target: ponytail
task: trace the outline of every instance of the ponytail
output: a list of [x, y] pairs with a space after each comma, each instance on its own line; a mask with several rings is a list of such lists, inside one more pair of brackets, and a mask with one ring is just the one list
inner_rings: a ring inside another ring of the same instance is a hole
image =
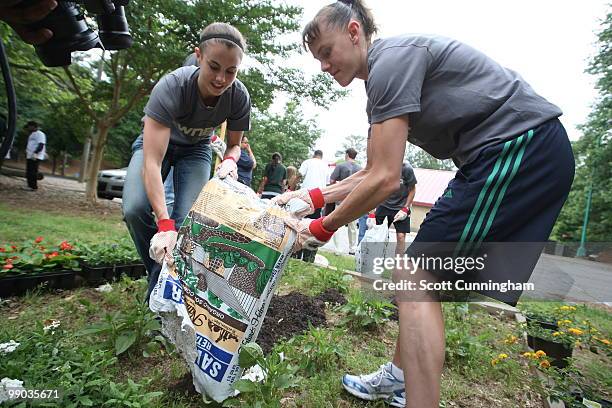
[[320, 34], [320, 24], [325, 23], [330, 27], [344, 29], [352, 19], [359, 21], [361, 25], [367, 41], [369, 42], [378, 29], [374, 20], [371, 10], [365, 6], [363, 0], [340, 0], [322, 8], [313, 19], [305, 27], [302, 32], [302, 39], [304, 48], [316, 40]]

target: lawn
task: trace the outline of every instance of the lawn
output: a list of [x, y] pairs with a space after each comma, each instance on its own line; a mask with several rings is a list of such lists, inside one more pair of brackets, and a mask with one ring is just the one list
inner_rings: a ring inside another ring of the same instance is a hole
[[[52, 292], [38, 290], [23, 297], [0, 300], [0, 313], [5, 319], [0, 329], [0, 343], [15, 341], [21, 344], [13, 352], [0, 359], [0, 378], [20, 379], [28, 389], [61, 389], [63, 400], [50, 402], [48, 406], [130, 406], [163, 407], [194, 407], [203, 405], [201, 397], [192, 390], [191, 379], [183, 359], [162, 339], [152, 336], [149, 329], [156, 327], [156, 321], [143, 305], [142, 298], [146, 283], [144, 279], [135, 281], [124, 278], [107, 293], [88, 288]], [[362, 285], [336, 271], [291, 259], [282, 277], [277, 294], [284, 295], [295, 292], [314, 297], [330, 287], [343, 292], [349, 302], [342, 308], [330, 304], [325, 307], [326, 324], [308, 329], [305, 333], [278, 342], [267, 358], [282, 351], [286, 359], [280, 363], [292, 368], [291, 381], [296, 385], [281, 391], [273, 390], [276, 402], [285, 407], [385, 407], [383, 402], [364, 402], [349, 395], [341, 388], [341, 378], [344, 373], [369, 373], [391, 359], [398, 330], [397, 321], [389, 317], [387, 300], [371, 299], [363, 294]], [[444, 310], [446, 329], [446, 359], [442, 382], [442, 407], [541, 407], [544, 390], [534, 374], [533, 362], [521, 356], [526, 348], [520, 338], [520, 330], [514, 321], [457, 303], [445, 303]], [[2, 241], [19, 241], [43, 235], [50, 240], [79, 240], [91, 242], [125, 238], [127, 233], [120, 219], [102, 221], [33, 212], [31, 217], [21, 216], [15, 211], [0, 206]], [[583, 371], [598, 388], [610, 392], [610, 358], [598, 354], [594, 359], [588, 350], [579, 350], [577, 354], [586, 356], [580, 362]], [[608, 340], [612, 332], [609, 311], [584, 306], [575, 313], [578, 318], [590, 318]], [[247, 393], [238, 398], [242, 406], [254, 406], [253, 398]], [[341, 267], [345, 259], [332, 257], [335, 265]], [[367, 310], [368, 325], [358, 310]], [[5, 225], [5, 219], [13, 222], [10, 228]], [[553, 304], [541, 307], [559, 307]]]

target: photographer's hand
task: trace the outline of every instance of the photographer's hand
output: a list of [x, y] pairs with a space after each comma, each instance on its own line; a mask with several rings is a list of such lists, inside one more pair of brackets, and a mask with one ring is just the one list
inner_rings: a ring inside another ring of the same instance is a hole
[[28, 27], [29, 24], [42, 20], [46, 16], [57, 6], [57, 0], [38, 0], [30, 6], [24, 7], [21, 4], [24, 0], [5, 0], [0, 7], [0, 20], [7, 22], [26, 43], [36, 45], [44, 43], [51, 38], [53, 34], [50, 30], [45, 28], [35, 29]]

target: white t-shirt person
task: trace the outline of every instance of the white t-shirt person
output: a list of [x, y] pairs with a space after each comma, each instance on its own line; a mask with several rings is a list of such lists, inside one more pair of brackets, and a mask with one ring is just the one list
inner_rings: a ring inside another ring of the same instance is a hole
[[328, 167], [327, 163], [323, 161], [321, 157], [316, 157], [305, 160], [300, 167], [299, 172], [303, 176], [303, 180], [300, 187], [306, 189], [321, 188], [327, 186]]
[[[43, 160], [45, 156], [46, 144], [46, 134], [39, 130], [35, 130], [37, 131], [32, 132], [28, 138], [26, 150], [26, 159], [32, 159]], [[43, 147], [41, 151], [37, 153], [35, 153], [40, 143], [42, 143]]]

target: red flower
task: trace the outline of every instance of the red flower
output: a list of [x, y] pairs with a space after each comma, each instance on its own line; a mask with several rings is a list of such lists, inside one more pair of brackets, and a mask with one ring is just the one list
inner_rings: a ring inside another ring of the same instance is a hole
[[34, 242], [37, 243], [41, 243], [39, 242], [43, 241], [43, 237], [40, 236], [36, 238]]
[[60, 249], [64, 251], [73, 249], [73, 245], [72, 247], [67, 241], [62, 241], [60, 244]]
[[3, 268], [5, 270], [9, 270], [13, 268], [14, 266], [12, 264], [8, 263], [4, 265]]
[[57, 256], [60, 254], [56, 251], [53, 252], [47, 256], [50, 258], [52, 258]]
[[18, 249], [17, 248], [15, 245], [11, 245], [11, 249], [14, 251]]
[[6, 252], [5, 248], [1, 247], [0, 248], [0, 252]]

